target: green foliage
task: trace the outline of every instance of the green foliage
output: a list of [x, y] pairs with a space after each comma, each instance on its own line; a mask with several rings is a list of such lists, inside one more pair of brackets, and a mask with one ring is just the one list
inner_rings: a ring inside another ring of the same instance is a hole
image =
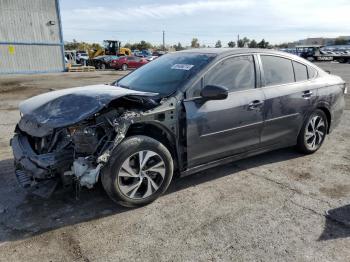
[[345, 39], [346, 38], [341, 37], [337, 37], [335, 40], [334, 44], [337, 45], [345, 45], [349, 43], [350, 41]]
[[254, 40], [251, 40], [249, 44], [249, 48], [257, 48], [258, 46], [257, 42], [253, 39]]
[[279, 48], [288, 48], [288, 47], [293, 45], [293, 43], [280, 43], [282, 44], [278, 44], [274, 45], [274, 47]]
[[74, 39], [73, 40], [72, 42], [66, 42], [64, 46], [65, 50], [71, 50], [82, 51], [95, 50], [99, 50], [104, 48], [98, 43], [92, 43], [92, 44], [84, 42], [79, 42]]
[[124, 48], [128, 48], [131, 49], [132, 45], [133, 44], [127, 43], [123, 45]]
[[199, 40], [197, 38], [193, 38], [191, 42], [191, 47], [194, 48], [199, 48], [200, 47]]
[[267, 42], [263, 39], [256, 45], [260, 48], [268, 48], [269, 46], [269, 42]]
[[242, 47], [257, 48], [270, 48], [269, 42], [268, 42], [263, 39], [258, 43], [257, 42], [257, 41], [253, 39], [251, 40], [246, 37], [242, 37], [244, 38], [238, 40], [238, 47]]
[[215, 45], [216, 48], [221, 48], [222, 47], [221, 40], [218, 40]]
[[238, 42], [238, 47], [245, 47], [245, 45], [249, 45], [250, 41], [247, 37], [242, 38], [244, 39], [239, 39]]
[[179, 51], [184, 50], [184, 46], [183, 48], [180, 42], [176, 45], [173, 45], [173, 48], [177, 51]]
[[132, 50], [138, 49], [139, 50], [152, 49], [153, 47], [154, 46], [150, 43], [143, 40], [137, 43], [132, 43], [134, 44], [128, 43], [124, 44], [124, 47], [127, 48], [128, 48]]
[[229, 43], [228, 41], [228, 45], [230, 48], [234, 48], [236, 45], [236, 43], [234, 41], [230, 41]]

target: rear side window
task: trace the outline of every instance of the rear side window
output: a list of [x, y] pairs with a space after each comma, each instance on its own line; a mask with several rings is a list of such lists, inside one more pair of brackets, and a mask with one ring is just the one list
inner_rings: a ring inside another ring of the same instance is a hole
[[299, 81], [304, 81], [308, 79], [308, 75], [307, 66], [306, 66], [302, 64], [294, 61], [292, 62], [293, 64], [295, 76], [295, 80], [298, 82]]
[[263, 67], [264, 73], [265, 82], [266, 86], [276, 85], [290, 83], [295, 81], [294, 78], [294, 73], [292, 64], [291, 60], [284, 58], [280, 57], [272, 56], [261, 55], [261, 59]]
[[205, 85], [214, 85], [226, 87], [230, 91], [239, 91], [244, 90], [251, 89], [255, 88], [255, 69], [253, 57], [249, 55], [244, 56], [240, 56], [236, 57], [228, 58], [218, 64], [207, 73], [204, 80]]

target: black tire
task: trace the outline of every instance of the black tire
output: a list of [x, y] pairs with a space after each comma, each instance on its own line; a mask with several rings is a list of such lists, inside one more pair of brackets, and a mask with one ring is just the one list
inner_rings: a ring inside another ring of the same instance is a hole
[[[308, 116], [302, 127], [298, 136], [297, 143], [297, 149], [302, 153], [307, 154], [311, 154], [317, 151], [322, 145], [324, 141], [327, 134], [328, 128], [328, 121], [326, 115], [322, 110], [318, 109]], [[324, 134], [320, 140], [320, 138], [319, 134], [318, 136], [314, 131], [315, 141], [318, 143], [315, 143], [315, 147], [313, 148], [308, 141], [313, 140], [313, 137], [307, 139], [306, 133], [311, 131], [310, 130], [310, 122], [315, 116], [317, 120], [317, 116], [318, 117], [323, 120], [325, 126], [320, 128], [320, 132], [324, 132]]]
[[[150, 137], [139, 135], [141, 136], [133, 136], [126, 139], [112, 152], [109, 162], [102, 171], [101, 181], [106, 192], [113, 201], [125, 207], [135, 207], [147, 205], [155, 200], [166, 191], [172, 179], [174, 170], [173, 159], [168, 149], [160, 142]], [[119, 186], [119, 179], [122, 179], [118, 176], [124, 162], [138, 152], [145, 150], [149, 150], [159, 155], [164, 162], [165, 170], [165, 174], [161, 184], [160, 184], [158, 189], [149, 196], [145, 198], [134, 199], [127, 196], [123, 193]]]
[[123, 64], [121, 67], [122, 72], [123, 71], [126, 71], [128, 69], [128, 65], [127, 64]]

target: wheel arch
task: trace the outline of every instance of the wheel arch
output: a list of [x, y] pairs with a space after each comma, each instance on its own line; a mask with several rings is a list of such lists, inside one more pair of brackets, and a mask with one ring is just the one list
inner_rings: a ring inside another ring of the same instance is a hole
[[325, 114], [327, 118], [327, 122], [328, 126], [327, 129], [327, 133], [329, 133], [332, 119], [332, 116], [331, 111], [329, 107], [328, 103], [324, 102], [320, 102], [317, 106], [316, 110], [317, 109], [322, 110]]
[[176, 170], [179, 166], [177, 154], [176, 143], [176, 139], [174, 134], [166, 127], [159, 123], [149, 121], [151, 122], [138, 122], [130, 125], [125, 135], [125, 138], [136, 135], [142, 135], [147, 136], [159, 141], [160, 142], [168, 149], [172, 156], [174, 161], [174, 166]]

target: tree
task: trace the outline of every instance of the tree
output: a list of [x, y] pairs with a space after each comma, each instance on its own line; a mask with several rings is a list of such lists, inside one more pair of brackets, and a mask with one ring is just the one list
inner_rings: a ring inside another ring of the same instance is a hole
[[245, 45], [249, 45], [250, 40], [246, 37], [242, 38], [244, 39], [239, 39], [238, 42], [238, 47], [242, 47], [240, 48], [247, 46]]
[[76, 40], [74, 38], [72, 42], [66, 42], [64, 46], [65, 50], [74, 50], [81, 51], [96, 50], [100, 50], [104, 48], [98, 43], [92, 43], [92, 44], [84, 42], [79, 42]]
[[254, 40], [255, 39], [251, 40], [249, 44], [249, 48], [257, 48], [257, 46], [258, 46], [256, 41]]
[[89, 49], [100, 50], [104, 48], [98, 43], [92, 43], [89, 48]]
[[191, 47], [194, 48], [199, 48], [200, 47], [199, 40], [197, 38], [193, 38], [191, 42]]
[[221, 40], [218, 40], [215, 45], [216, 48], [221, 48], [222, 47]]
[[184, 49], [179, 41], [178, 44], [173, 46], [173, 48], [177, 51], [179, 51], [184, 50]]
[[291, 43], [280, 43], [282, 44], [278, 44], [274, 45], [274, 47], [279, 48], [289, 48], [287, 47], [294, 45]]
[[337, 37], [334, 42], [334, 45], [345, 45], [349, 43], [349, 41], [342, 37]]
[[153, 47], [152, 44], [143, 40], [141, 42], [136, 44], [136, 46], [138, 50], [142, 50], [149, 49]]
[[228, 45], [230, 48], [234, 48], [236, 45], [236, 43], [234, 41], [230, 41], [229, 43], [228, 41]]
[[124, 44], [123, 48], [124, 47], [125, 48], [129, 48], [130, 50], [132, 45], [129, 43], [125, 43], [127, 44]]
[[269, 42], [267, 42], [263, 39], [256, 45], [260, 48], [268, 48], [269, 46]]

